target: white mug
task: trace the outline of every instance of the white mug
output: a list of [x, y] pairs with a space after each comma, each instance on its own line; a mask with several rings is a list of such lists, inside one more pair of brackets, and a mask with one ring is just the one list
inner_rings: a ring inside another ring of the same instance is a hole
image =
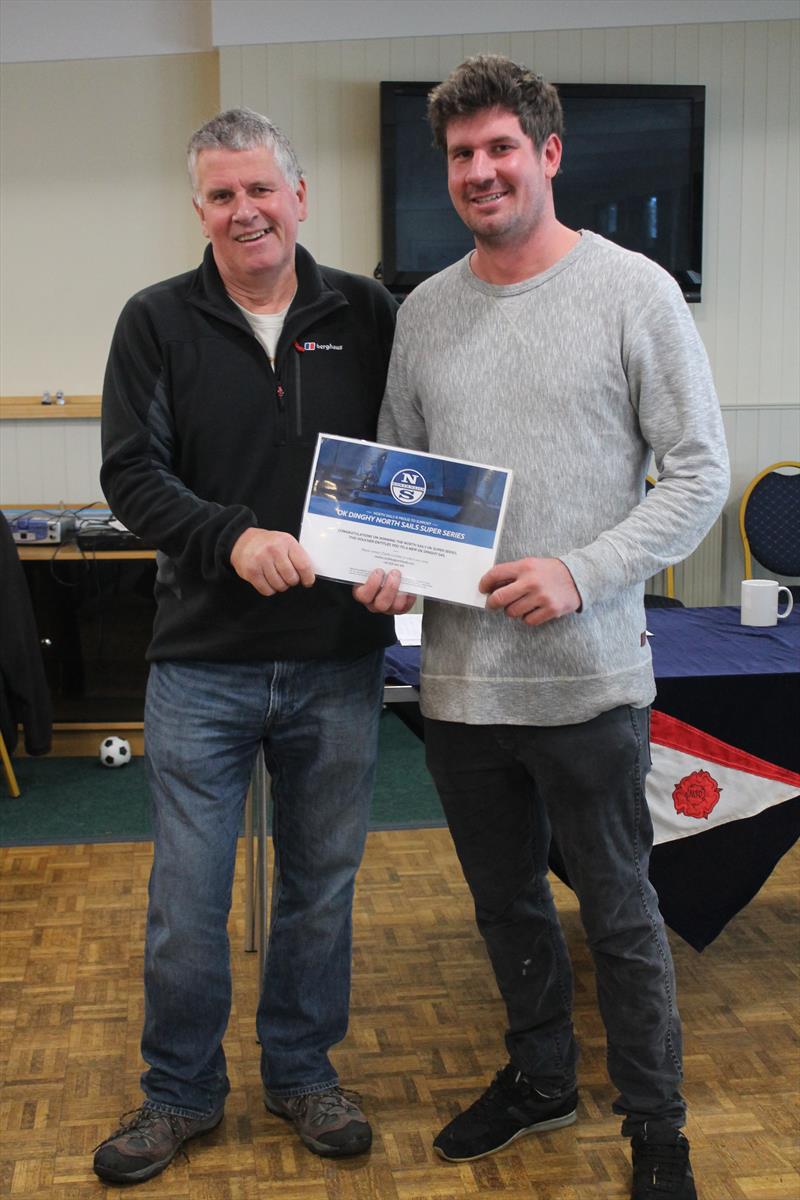
[[[772, 580], [750, 579], [741, 582], [741, 625], [762, 627], [775, 626], [778, 620], [787, 617], [793, 608], [793, 598], [790, 589]], [[787, 605], [783, 612], [778, 611], [780, 593], [786, 593]]]

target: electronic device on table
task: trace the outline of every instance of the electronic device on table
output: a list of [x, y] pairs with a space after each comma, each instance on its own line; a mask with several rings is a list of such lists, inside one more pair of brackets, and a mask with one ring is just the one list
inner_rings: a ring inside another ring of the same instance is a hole
[[87, 551], [110, 550], [136, 550], [146, 548], [144, 542], [121, 523], [108, 508], [89, 506], [78, 510], [55, 509], [5, 509], [4, 514], [11, 529], [13, 540], [19, 544], [48, 545], [57, 546], [67, 542]]
[[4, 514], [9, 523], [14, 541], [21, 544], [31, 543], [36, 544], [59, 544], [76, 528], [76, 519], [73, 512], [56, 513], [38, 510], [7, 510]]
[[79, 548], [90, 551], [101, 550], [134, 550], [146, 548], [143, 540], [130, 531], [108, 510], [93, 510], [80, 516], [78, 521], [76, 541]]

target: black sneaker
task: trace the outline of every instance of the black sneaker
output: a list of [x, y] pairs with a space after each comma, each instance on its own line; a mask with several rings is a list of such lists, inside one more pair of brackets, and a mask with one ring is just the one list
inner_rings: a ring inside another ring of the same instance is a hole
[[675, 1127], [660, 1121], [647, 1121], [641, 1132], [632, 1137], [633, 1181], [630, 1200], [698, 1200], [689, 1157], [689, 1143], [685, 1136]]
[[292, 1122], [304, 1145], [316, 1154], [327, 1157], [344, 1157], [366, 1152], [371, 1146], [372, 1132], [368, 1121], [358, 1104], [360, 1097], [354, 1092], [345, 1091], [338, 1086], [327, 1090], [288, 1097], [281, 1097], [264, 1090], [265, 1107], [272, 1113]]
[[565, 1127], [576, 1121], [577, 1090], [553, 1099], [543, 1096], [523, 1073], [509, 1063], [497, 1076], [481, 1097], [446, 1126], [435, 1139], [433, 1145], [440, 1156], [450, 1161], [469, 1161], [497, 1151], [526, 1134]]
[[122, 1117], [121, 1126], [96, 1148], [93, 1165], [95, 1173], [103, 1180], [116, 1183], [138, 1183], [150, 1179], [166, 1168], [187, 1140], [213, 1129], [221, 1122], [224, 1111], [222, 1107], [208, 1116], [188, 1117], [167, 1113], [147, 1107], [142, 1107]]

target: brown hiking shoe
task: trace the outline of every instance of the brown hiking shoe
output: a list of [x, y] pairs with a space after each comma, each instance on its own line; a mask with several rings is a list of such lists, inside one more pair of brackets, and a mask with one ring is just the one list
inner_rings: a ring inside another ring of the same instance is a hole
[[213, 1129], [220, 1123], [224, 1111], [223, 1106], [208, 1116], [186, 1117], [144, 1106], [122, 1116], [120, 1127], [96, 1148], [93, 1164], [94, 1171], [103, 1180], [119, 1183], [138, 1183], [149, 1179], [163, 1170], [172, 1160], [187, 1140]]
[[372, 1133], [369, 1123], [357, 1103], [360, 1098], [357, 1094], [335, 1087], [324, 1091], [286, 1097], [277, 1096], [265, 1090], [264, 1101], [268, 1111], [292, 1122], [305, 1146], [321, 1156], [349, 1156], [365, 1152], [371, 1147]]

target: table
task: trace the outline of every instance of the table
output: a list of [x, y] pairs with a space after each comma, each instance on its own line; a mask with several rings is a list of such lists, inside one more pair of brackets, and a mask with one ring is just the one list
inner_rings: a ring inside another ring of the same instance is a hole
[[[154, 606], [152, 584], [155, 566], [153, 550], [112, 550], [88, 552], [69, 544], [59, 546], [20, 546], [42, 638], [47, 638], [45, 658], [57, 721], [67, 730], [125, 721], [140, 729], [146, 671], [144, 651], [150, 636]], [[747, 752], [796, 772], [800, 771], [800, 607], [773, 629], [741, 627], [738, 608], [649, 608], [647, 614], [658, 693], [655, 707]], [[714, 827], [700, 835], [656, 846], [651, 857], [651, 879], [658, 890], [665, 921], [698, 951], [709, 945], [735, 913], [750, 901], [800, 833], [800, 796], [743, 821]], [[418, 704], [419, 648], [393, 647], [387, 653], [387, 684], [383, 698], [421, 738], [424, 732]], [[252, 886], [259, 885], [263, 918], [266, 901], [265, 850], [259, 854]], [[255, 780], [256, 821], [266, 827], [265, 800], [266, 780]], [[565, 878], [555, 847], [551, 865]]]
[[653, 634], [650, 642], [658, 692], [655, 707], [764, 759], [795, 771], [800, 769], [800, 631], [800, 606], [787, 618], [768, 628], [741, 626], [738, 607], [648, 609], [648, 626]]
[[[61, 543], [24, 542], [15, 547], [24, 569], [38, 631], [52, 703], [58, 750], [69, 752], [74, 748], [64, 739], [77, 740], [85, 753], [87, 748], [79, 732], [92, 730], [88, 744], [96, 745], [96, 731], [116, 729], [127, 737], [130, 730], [140, 730], [147, 672], [145, 652], [151, 636], [155, 607], [153, 588], [155, 573], [155, 551], [139, 544], [134, 550], [120, 537], [118, 545], [96, 550], [77, 543], [77, 529], [69, 530]], [[98, 504], [69, 507], [67, 511], [82, 513], [85, 521], [108, 522], [112, 513]], [[35, 506], [48, 515], [58, 515], [57, 507]], [[3, 510], [10, 516], [18, 510]]]
[[[651, 643], [658, 692], [655, 707], [756, 756], [796, 772], [800, 769], [800, 610], [773, 627], [761, 629], [740, 625], [739, 608], [649, 610], [648, 619], [654, 634]], [[650, 877], [659, 894], [662, 910], [671, 927], [699, 950], [710, 943], [730, 919], [754, 897], [780, 859], [800, 835], [800, 796], [745, 821], [717, 826], [697, 837], [658, 846], [652, 854]]]
[[[800, 608], [776, 626], [761, 630], [741, 626], [737, 607], [682, 608], [648, 608], [647, 617], [657, 690], [654, 707], [747, 752], [798, 773], [800, 769]], [[701, 834], [654, 847], [649, 875], [659, 894], [662, 913], [669, 926], [699, 951], [709, 945], [733, 916], [753, 898], [780, 859], [800, 836], [800, 796], [744, 820], [714, 827]], [[416, 687], [419, 682], [419, 648], [392, 646], [387, 653], [387, 682]], [[566, 876], [556, 846], [550, 864], [562, 879]]]

